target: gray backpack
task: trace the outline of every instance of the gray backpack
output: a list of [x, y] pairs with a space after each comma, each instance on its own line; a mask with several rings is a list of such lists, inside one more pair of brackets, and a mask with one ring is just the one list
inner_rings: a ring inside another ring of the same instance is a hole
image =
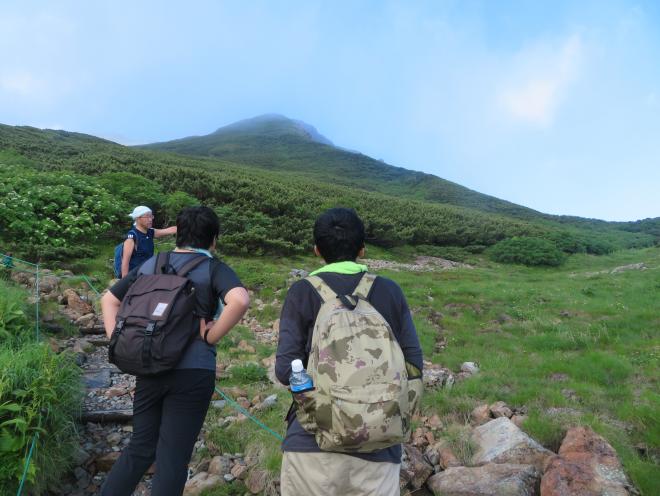
[[194, 283], [185, 276], [209, 257], [202, 255], [194, 258], [185, 264], [178, 272], [169, 264], [170, 252], [158, 254], [153, 274], [141, 274], [131, 286], [122, 301], [116, 319], [116, 325], [109, 344], [109, 361], [117, 366], [123, 372], [138, 376], [146, 376], [155, 375], [173, 369], [181, 358], [188, 344], [199, 334], [200, 316], [195, 313], [196, 299]]

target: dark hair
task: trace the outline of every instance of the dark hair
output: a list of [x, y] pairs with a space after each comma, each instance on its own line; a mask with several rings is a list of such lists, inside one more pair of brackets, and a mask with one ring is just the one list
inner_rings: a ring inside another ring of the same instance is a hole
[[211, 246], [214, 240], [218, 237], [220, 229], [220, 224], [218, 216], [211, 208], [203, 206], [193, 206], [182, 209], [177, 216], [176, 221], [177, 230], [176, 239], [176, 245], [179, 247], [187, 247], [207, 249]]
[[341, 261], [355, 261], [360, 250], [364, 247], [365, 233], [364, 224], [353, 209], [343, 208], [333, 208], [326, 211], [316, 220], [313, 233], [315, 244], [325, 261], [329, 263]]

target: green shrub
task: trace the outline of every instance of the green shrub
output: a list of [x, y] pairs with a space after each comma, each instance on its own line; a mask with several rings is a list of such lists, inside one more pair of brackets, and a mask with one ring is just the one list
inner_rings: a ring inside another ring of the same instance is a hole
[[0, 367], [2, 374], [0, 381], [0, 494], [14, 494], [20, 482], [33, 438], [38, 433], [37, 440], [27, 475], [30, 494], [40, 494], [51, 484], [57, 481], [70, 468], [78, 443], [74, 419], [79, 413], [81, 400], [80, 371], [70, 354], [56, 354], [44, 343], [31, 343], [15, 350], [4, 345], [0, 350]]
[[559, 249], [551, 242], [544, 239], [528, 237], [515, 237], [501, 241], [488, 250], [489, 255], [495, 262], [521, 264], [531, 266], [559, 266], [564, 262], [565, 257]]
[[108, 232], [118, 216], [122, 212], [115, 199], [99, 183], [97, 179], [68, 172], [43, 172], [19, 166], [7, 166], [0, 169], [0, 225], [4, 227], [0, 235], [17, 243], [22, 247], [28, 246], [61, 248], [75, 246]]
[[199, 201], [194, 197], [182, 191], [178, 191], [167, 195], [164, 204], [164, 223], [167, 225], [174, 225], [178, 214], [183, 208], [198, 205]]
[[120, 206], [122, 210], [121, 220], [125, 220], [128, 226], [129, 221], [128, 214], [136, 205], [145, 205], [152, 209], [157, 219], [164, 215], [164, 206], [166, 199], [159, 184], [149, 179], [143, 177], [139, 175], [127, 172], [110, 172], [102, 174], [99, 178], [99, 183], [115, 200]]

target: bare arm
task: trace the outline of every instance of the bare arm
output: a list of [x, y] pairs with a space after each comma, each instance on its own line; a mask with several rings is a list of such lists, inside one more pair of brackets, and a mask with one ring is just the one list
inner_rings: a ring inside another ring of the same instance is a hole
[[122, 262], [121, 267], [121, 277], [124, 278], [129, 271], [129, 265], [131, 257], [132, 257], [135, 246], [135, 241], [130, 238], [125, 240], [123, 248]]
[[164, 229], [154, 229], [154, 237], [156, 238], [165, 237], [163, 236], [173, 235], [177, 233], [177, 228], [176, 226], [172, 226]]
[[110, 338], [115, 327], [117, 313], [121, 303], [119, 299], [114, 296], [109, 290], [103, 296], [101, 300], [101, 305], [105, 330], [107, 337]]
[[245, 288], [239, 287], [235, 287], [228, 292], [225, 297], [225, 306], [217, 321], [205, 323], [202, 319], [202, 324], [200, 329], [200, 333], [203, 339], [206, 328], [210, 328], [206, 338], [209, 344], [214, 345], [232, 329], [240, 320], [247, 310], [250, 301], [248, 292]]

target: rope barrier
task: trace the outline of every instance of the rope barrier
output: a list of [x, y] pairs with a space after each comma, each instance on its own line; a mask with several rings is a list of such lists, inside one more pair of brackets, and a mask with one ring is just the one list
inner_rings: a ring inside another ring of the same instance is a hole
[[101, 295], [101, 293], [97, 290], [89, 279], [86, 275], [82, 275], [81, 277], [85, 280], [90, 287], [96, 294], [99, 298]]
[[33, 452], [39, 433], [37, 432], [33, 437], [31, 445], [27, 459], [25, 465], [21, 481], [19, 487], [17, 491], [17, 496], [20, 496], [27, 478], [27, 473], [29, 469], [30, 464]]
[[10, 260], [15, 261], [32, 266], [36, 267], [38, 264], [37, 264], [20, 259], [9, 254], [0, 253], [3, 257], [3, 263], [4, 263]]
[[229, 402], [232, 407], [236, 409], [241, 413], [258, 425], [258, 426], [272, 435], [280, 441], [283, 441], [283, 437], [255, 418], [251, 414], [232, 399], [219, 389], [216, 386], [215, 390], [218, 394], [222, 396], [225, 400]]

